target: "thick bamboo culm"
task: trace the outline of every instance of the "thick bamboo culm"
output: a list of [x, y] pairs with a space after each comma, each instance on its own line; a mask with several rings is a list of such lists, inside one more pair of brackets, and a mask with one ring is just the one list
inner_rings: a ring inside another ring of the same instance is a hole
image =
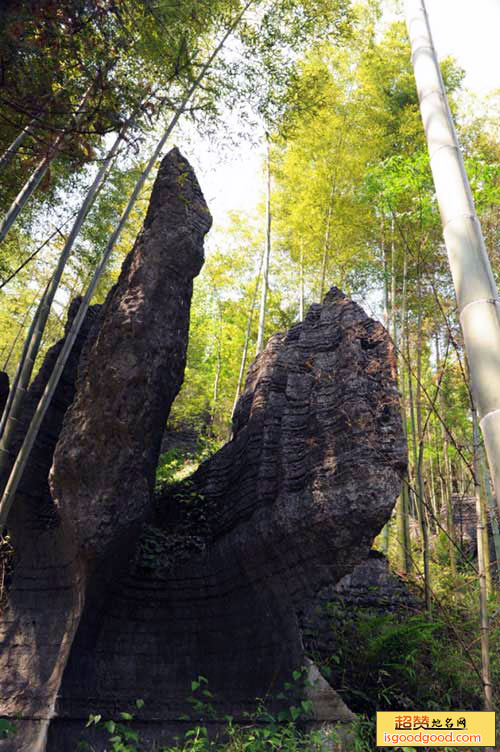
[[499, 299], [469, 183], [466, 173], [433, 43], [424, 0], [407, 0], [407, 26], [411, 44], [413, 64], [421, 112], [430, 156], [430, 160], [443, 228], [443, 233], [453, 279], [470, 372], [471, 389], [479, 416], [499, 509], [500, 485], [500, 338]]

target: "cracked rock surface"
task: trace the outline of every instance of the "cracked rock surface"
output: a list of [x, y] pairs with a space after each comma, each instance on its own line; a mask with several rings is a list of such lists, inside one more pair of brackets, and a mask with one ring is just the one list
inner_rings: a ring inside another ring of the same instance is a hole
[[[190, 478], [158, 495], [154, 515], [148, 520], [132, 558], [128, 575], [115, 587], [90, 642], [76, 644], [62, 686], [59, 722], [53, 725], [53, 745], [72, 729], [70, 719], [98, 711], [108, 715], [120, 709], [132, 710], [137, 696], [146, 702], [141, 714], [143, 732], [157, 738], [155, 729], [176, 728], [176, 718], [189, 711], [190, 682], [200, 674], [207, 677], [219, 718], [228, 712], [236, 717], [254, 706], [256, 697], [266, 697], [269, 704], [293, 671], [307, 662], [301, 616], [313, 608], [325, 586], [334, 584], [366, 557], [372, 542], [388, 518], [399, 493], [407, 454], [401, 422], [392, 344], [385, 330], [338, 290], [332, 289], [321, 306], [312, 306], [305, 321], [284, 334], [275, 335], [250, 368], [245, 388], [234, 414], [234, 437]], [[320, 714], [325, 716], [324, 694]]]
[[[302, 618], [313, 609], [325, 587], [334, 585], [368, 555], [371, 543], [388, 518], [398, 496], [406, 463], [406, 446], [401, 423], [393, 347], [387, 332], [337, 289], [331, 289], [322, 305], [313, 305], [304, 321], [273, 337], [249, 369], [246, 386], [234, 413], [233, 439], [185, 481], [153, 497], [154, 476], [166, 420], [184, 375], [193, 278], [203, 264], [203, 238], [212, 223], [194, 172], [176, 148], [160, 165], [144, 226], [101, 310], [90, 313], [49, 411], [9, 521], [16, 557], [8, 603], [0, 619], [0, 715], [16, 719], [17, 735], [0, 742], [1, 752], [73, 752], [84, 734], [98, 752], [105, 750], [107, 742], [83, 728], [90, 713], [116, 718], [120, 712], [133, 712], [144, 741], [184, 732], [179, 716], [190, 711], [191, 681], [201, 674], [208, 679], [219, 719], [228, 713], [238, 718], [261, 697], [273, 708], [282, 683], [307, 662]], [[58, 353], [59, 343], [48, 355], [29, 392], [20, 432], [20, 441]], [[318, 697], [317, 718], [334, 720], [340, 703], [323, 680]], [[141, 698], [145, 706], [138, 712], [134, 701]]]
[[[183, 381], [193, 280], [203, 266], [203, 239], [212, 221], [192, 168], [176, 148], [169, 152], [160, 165], [143, 228], [124, 263], [118, 282], [108, 295], [95, 324], [81, 333], [49, 410], [8, 522], [16, 555], [8, 602], [0, 621], [0, 714], [16, 719], [16, 735], [0, 742], [1, 752], [43, 752], [51, 742], [46, 739], [56, 711], [56, 701], [69, 658], [84, 644], [90, 655], [78, 654], [83, 666], [93, 657], [92, 641], [100, 629], [101, 615], [127, 565], [143, 520], [151, 513], [154, 478], [163, 429], [172, 403]], [[27, 399], [20, 434], [21, 440], [62, 343], [58, 343], [49, 353]], [[58, 752], [78, 746], [81, 718], [74, 738], [55, 744]]]

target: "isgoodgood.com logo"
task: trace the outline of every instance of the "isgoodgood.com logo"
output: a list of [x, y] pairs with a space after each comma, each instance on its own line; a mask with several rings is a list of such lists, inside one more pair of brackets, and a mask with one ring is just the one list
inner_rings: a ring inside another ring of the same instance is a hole
[[443, 712], [399, 711], [397, 712], [377, 712], [377, 746], [398, 746], [406, 744], [417, 744], [421, 746], [474, 746], [480, 747], [489, 746], [495, 746], [495, 712], [471, 712], [463, 711]]

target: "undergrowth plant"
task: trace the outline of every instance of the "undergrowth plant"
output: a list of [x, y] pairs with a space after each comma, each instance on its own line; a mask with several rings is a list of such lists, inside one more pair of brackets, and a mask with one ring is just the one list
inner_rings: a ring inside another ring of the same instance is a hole
[[[322, 672], [341, 695], [350, 709], [359, 714], [354, 752], [372, 752], [375, 748], [375, 711], [396, 711], [420, 709], [441, 711], [463, 709], [474, 711], [483, 710], [483, 696], [480, 678], [480, 644], [477, 638], [477, 606], [474, 602], [474, 594], [469, 587], [464, 589], [464, 595], [447, 599], [446, 609], [436, 606], [431, 618], [427, 613], [406, 613], [354, 607], [339, 599], [328, 604], [327, 608], [335, 636], [336, 652], [330, 656], [318, 655], [314, 657]], [[492, 681], [494, 689], [500, 686], [500, 610], [497, 596], [490, 597], [491, 626], [490, 635]], [[445, 593], [446, 583], [439, 585]]]
[[156, 474], [156, 487], [159, 489], [167, 485], [180, 482], [193, 473], [201, 463], [207, 459], [219, 449], [222, 443], [212, 437], [200, 434], [197, 439], [197, 445], [189, 448], [177, 447], [169, 449], [161, 454], [158, 464]]
[[[191, 706], [195, 717], [181, 739], [176, 739], [173, 744], [148, 744], [142, 741], [139, 733], [131, 726], [135, 716], [130, 713], [120, 713], [118, 720], [104, 720], [100, 714], [90, 716], [86, 727], [96, 726], [106, 731], [109, 752], [324, 752], [327, 732], [317, 729], [308, 730], [304, 722], [311, 720], [312, 706], [310, 700], [300, 698], [300, 691], [305, 687], [307, 672], [305, 668], [293, 673], [292, 681], [285, 683], [283, 690], [277, 698], [290, 703], [277, 712], [271, 712], [263, 700], [257, 700], [255, 710], [244, 714], [243, 718], [237, 721], [230, 715], [225, 715], [220, 723], [213, 723], [219, 720], [212, 693], [205, 677], [201, 676], [191, 682], [192, 695], [187, 700]], [[334, 751], [338, 738], [332, 729], [328, 736], [329, 749]], [[81, 742], [80, 750], [90, 752], [95, 750], [89, 742]], [[141, 700], [136, 700], [137, 709], [142, 708], [145, 703]], [[190, 716], [184, 715], [178, 720], [191, 721]]]

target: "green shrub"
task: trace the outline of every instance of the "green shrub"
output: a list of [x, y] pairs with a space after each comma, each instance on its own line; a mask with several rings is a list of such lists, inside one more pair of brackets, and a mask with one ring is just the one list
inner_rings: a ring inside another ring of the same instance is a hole
[[156, 474], [156, 487], [159, 489], [167, 485], [179, 482], [183, 480], [194, 472], [200, 464], [217, 451], [222, 443], [209, 436], [200, 435], [196, 447], [188, 449], [180, 447], [172, 448], [161, 454], [158, 464]]
[[428, 710], [449, 710], [460, 708], [482, 710], [482, 686], [476, 674], [464, 655], [464, 647], [472, 642], [463, 621], [460, 628], [465, 631], [463, 644], [443, 620], [433, 614], [432, 622], [427, 615], [419, 614], [403, 617], [390, 612], [380, 613], [372, 610], [347, 608], [340, 602], [334, 602], [329, 607], [336, 640], [336, 654], [325, 660], [316, 656], [319, 665], [353, 711], [371, 716], [377, 711], [410, 708], [424, 708]]
[[[214, 698], [205, 677], [201, 676], [191, 682], [192, 696], [187, 700], [198, 720], [186, 730], [183, 738], [172, 745], [145, 746], [138, 733], [131, 725], [135, 715], [122, 712], [118, 720], [104, 720], [101, 715], [91, 715], [86, 726], [96, 725], [104, 729], [108, 735], [109, 748], [111, 752], [322, 752], [325, 748], [325, 733], [318, 730], [304, 731], [303, 722], [309, 718], [312, 708], [309, 700], [301, 699], [299, 694], [303, 689], [307, 668], [293, 673], [293, 681], [285, 683], [283, 691], [278, 697], [291, 703], [276, 714], [271, 713], [262, 701], [257, 700], [254, 712], [245, 714], [245, 721], [237, 724], [231, 716], [225, 716], [222, 730], [214, 735], [209, 734], [207, 722], [218, 718], [213, 702]], [[92, 752], [93, 746], [87, 742], [80, 742], [80, 750]], [[328, 738], [331, 743], [336, 742], [336, 733], [332, 730]], [[137, 700], [136, 705], [140, 709], [144, 704], [142, 700]], [[188, 715], [179, 720], [190, 720]]]

